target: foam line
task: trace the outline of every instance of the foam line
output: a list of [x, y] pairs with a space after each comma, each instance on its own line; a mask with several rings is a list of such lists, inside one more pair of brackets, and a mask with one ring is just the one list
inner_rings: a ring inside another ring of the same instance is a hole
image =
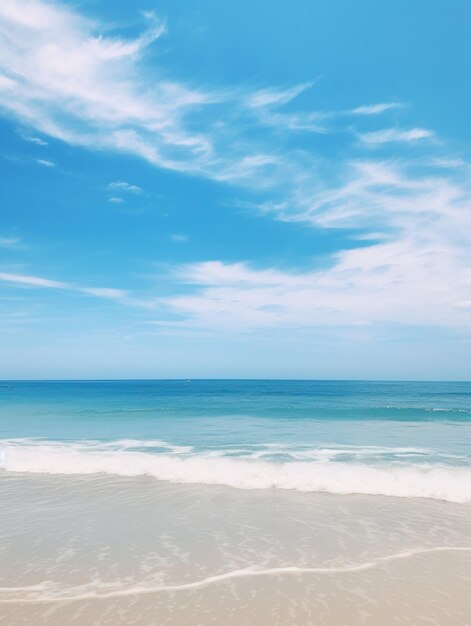
[[[107, 474], [121, 476], [150, 476], [161, 481], [189, 484], [222, 485], [240, 489], [281, 489], [338, 494], [359, 494], [414, 498], [428, 498], [458, 503], [471, 502], [471, 464], [453, 465], [430, 461], [425, 463], [405, 461], [367, 463], [358, 461], [341, 462], [325, 459], [286, 462], [245, 457], [215, 456], [211, 453], [195, 453], [167, 444], [163, 452], [130, 449], [130, 441], [109, 443], [87, 442], [62, 442], [22, 440], [4, 440], [0, 445], [0, 469], [13, 472], [73, 475]], [[158, 442], [161, 448], [166, 442]]]
[[[48, 584], [26, 587], [0, 587], [0, 603], [25, 603], [29, 604], [66, 602], [124, 597], [157, 593], [185, 591], [203, 588], [229, 580], [251, 577], [262, 577], [297, 574], [324, 575], [356, 573], [374, 569], [387, 562], [409, 558], [419, 555], [443, 552], [464, 552], [471, 551], [471, 546], [440, 546], [429, 548], [418, 548], [396, 553], [358, 564], [348, 565], [341, 567], [309, 567], [289, 566], [269, 568], [261, 568], [251, 567], [232, 571], [187, 583], [159, 585], [137, 585], [131, 588], [105, 589], [110, 585], [94, 583], [69, 589], [55, 590], [55, 595], [46, 595], [54, 590]], [[12, 597], [1, 597], [17, 593], [32, 594], [30, 598]], [[76, 594], [70, 594], [71, 589], [76, 589]]]

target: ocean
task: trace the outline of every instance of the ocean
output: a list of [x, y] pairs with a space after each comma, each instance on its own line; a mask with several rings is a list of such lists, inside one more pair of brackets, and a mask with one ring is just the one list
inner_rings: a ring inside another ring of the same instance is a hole
[[[0, 624], [167, 624], [249, 624], [394, 624], [413, 617], [411, 623], [466, 624], [471, 606], [466, 589], [471, 577], [471, 382], [422, 382], [197, 380], [165, 380], [157, 381], [3, 381], [0, 390]], [[397, 600], [393, 614], [386, 612], [392, 593]], [[447, 567], [450, 577], [439, 575]]]

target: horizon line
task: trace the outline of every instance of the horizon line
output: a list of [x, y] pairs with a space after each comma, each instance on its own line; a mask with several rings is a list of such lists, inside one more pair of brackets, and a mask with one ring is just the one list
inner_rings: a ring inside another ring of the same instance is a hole
[[471, 379], [412, 379], [380, 378], [289, 378], [278, 377], [276, 378], [252, 377], [217, 377], [213, 378], [199, 377], [187, 377], [149, 378], [145, 377], [143, 378], [22, 378], [0, 379], [0, 383], [25, 382], [63, 383], [70, 382], [149, 382], [213, 382], [217, 381], [226, 382], [250, 382], [248, 381], [259, 382], [367, 382], [390, 383], [471, 383]]

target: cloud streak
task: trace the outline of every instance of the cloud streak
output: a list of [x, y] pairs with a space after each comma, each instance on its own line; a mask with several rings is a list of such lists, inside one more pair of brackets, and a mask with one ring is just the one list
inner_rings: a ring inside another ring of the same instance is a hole
[[257, 109], [258, 108], [277, 107], [289, 103], [314, 85], [314, 82], [308, 82], [292, 86], [285, 89], [267, 89], [256, 91], [248, 96], [246, 99], [246, 103], [248, 107]]
[[426, 139], [433, 139], [433, 132], [427, 129], [419, 128], [414, 128], [406, 130], [395, 128], [390, 128], [377, 131], [358, 134], [359, 139], [366, 144], [373, 145], [377, 145], [394, 142], [401, 142], [410, 143]]
[[40, 165], [44, 166], [45, 167], [52, 168], [56, 166], [57, 165], [53, 162], [49, 160], [41, 159], [36, 159], [36, 162]]
[[211, 149], [205, 137], [184, 130], [183, 118], [189, 109], [207, 104], [214, 99], [214, 95], [201, 92], [178, 83], [156, 78], [151, 86], [144, 84], [137, 63], [144, 50], [165, 32], [165, 27], [153, 13], [145, 13], [147, 29], [134, 40], [104, 37], [98, 24], [65, 7], [36, 0], [5, 0], [0, 7], [0, 96], [2, 109], [38, 131], [69, 143], [92, 148], [113, 149], [138, 154], [156, 165], [178, 169], [198, 169], [197, 161]]
[[405, 107], [402, 103], [394, 102], [390, 102], [388, 103], [379, 103], [371, 105], [362, 105], [353, 109], [349, 111], [350, 114], [364, 116], [368, 116], [381, 114], [388, 111]]
[[53, 280], [37, 276], [4, 272], [0, 272], [0, 281], [12, 284], [18, 287], [56, 289], [77, 292], [101, 298], [120, 301], [124, 302], [128, 296], [127, 292], [121, 289], [107, 288], [98, 288], [77, 286], [66, 282]]
[[27, 132], [23, 131], [19, 131], [19, 134], [24, 141], [35, 144], [36, 145], [44, 147], [48, 146], [48, 142], [42, 139]]

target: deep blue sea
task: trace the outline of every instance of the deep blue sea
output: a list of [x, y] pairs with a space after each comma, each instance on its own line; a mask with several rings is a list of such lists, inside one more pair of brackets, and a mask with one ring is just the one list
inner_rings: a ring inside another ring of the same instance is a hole
[[289, 489], [306, 492], [357, 493], [446, 500], [460, 503], [471, 501], [471, 383], [436, 382], [283, 381], [237, 380], [165, 380], [147, 381], [0, 382], [0, 471], [57, 474], [100, 474], [128, 476], [149, 475], [162, 482], [220, 484], [246, 489]]

